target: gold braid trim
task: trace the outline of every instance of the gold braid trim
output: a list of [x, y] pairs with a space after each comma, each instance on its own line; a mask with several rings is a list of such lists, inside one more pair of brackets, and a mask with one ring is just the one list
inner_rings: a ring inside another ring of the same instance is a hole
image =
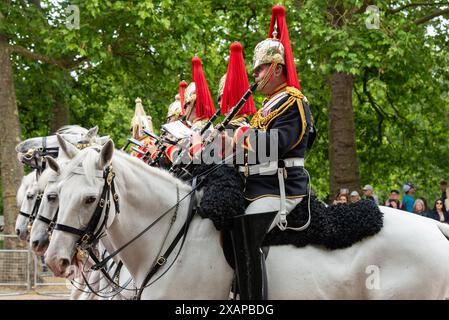
[[246, 117], [242, 115], [237, 118], [232, 118], [234, 119], [230, 121], [230, 123], [231, 125], [241, 127], [239, 126], [245, 125], [246, 121]]
[[[269, 113], [266, 117], [261, 116], [262, 108], [253, 116], [251, 123], [251, 128], [255, 128], [260, 129], [266, 131], [272, 121], [281, 115], [291, 106], [296, 102], [301, 103], [301, 101], [304, 97], [302, 93], [297, 89], [293, 87], [285, 87], [285, 91], [289, 96], [288, 100], [285, 103], [275, 110]], [[303, 115], [301, 113], [302, 120], [304, 120]]]

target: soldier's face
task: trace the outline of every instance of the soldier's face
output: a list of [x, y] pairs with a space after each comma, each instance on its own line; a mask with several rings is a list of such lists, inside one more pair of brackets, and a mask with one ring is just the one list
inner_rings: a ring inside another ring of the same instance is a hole
[[270, 66], [270, 64], [264, 64], [260, 65], [255, 69], [253, 74], [256, 82], [259, 83], [264, 77], [268, 71]]

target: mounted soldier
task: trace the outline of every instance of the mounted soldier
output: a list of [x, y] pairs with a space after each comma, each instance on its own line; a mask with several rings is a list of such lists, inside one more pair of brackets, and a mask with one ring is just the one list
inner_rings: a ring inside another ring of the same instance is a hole
[[[189, 149], [189, 156], [192, 157], [201, 150], [201, 145], [202, 137], [199, 135], [204, 127], [206, 126], [210, 118], [214, 116], [215, 110], [213, 102], [202, 67], [202, 60], [198, 57], [192, 57], [192, 81], [185, 90], [183, 106], [184, 106], [185, 114], [184, 118], [187, 125], [194, 132], [186, 146], [182, 147], [179, 144], [171, 147], [167, 148], [166, 155], [171, 163], [176, 163], [176, 157], [181, 155], [182, 149], [186, 147]], [[211, 126], [203, 135], [206, 136], [212, 130]]]
[[[258, 85], [257, 90], [266, 96], [262, 106], [252, 119], [251, 127], [246, 136], [234, 137], [233, 142], [244, 140], [245, 160], [244, 166], [239, 166], [239, 171], [243, 174], [245, 182], [244, 195], [249, 204], [244, 214], [234, 218], [234, 225], [231, 234], [233, 242], [240, 296], [242, 300], [267, 299], [267, 286], [264, 258], [261, 246], [266, 233], [275, 226], [282, 230], [291, 229], [287, 225], [286, 215], [297, 206], [307, 194], [308, 176], [304, 168], [304, 158], [308, 145], [309, 133], [313, 127], [311, 112], [304, 96], [301, 92], [295, 67], [286, 23], [284, 6], [273, 6], [272, 15], [268, 38], [261, 42], [255, 47], [253, 61], [253, 74]], [[257, 153], [257, 148], [266, 148], [271, 152], [269, 142], [271, 138], [276, 138], [278, 159], [262, 162]], [[251, 156], [256, 159], [255, 164], [250, 163]]]

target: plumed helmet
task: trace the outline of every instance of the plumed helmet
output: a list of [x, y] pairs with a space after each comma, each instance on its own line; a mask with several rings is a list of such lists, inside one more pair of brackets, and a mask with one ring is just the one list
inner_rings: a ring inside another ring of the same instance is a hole
[[258, 43], [254, 50], [253, 63], [253, 71], [259, 66], [263, 64], [271, 64], [274, 60], [279, 64], [285, 65], [285, 58], [284, 47], [281, 42], [277, 39], [273, 38], [268, 38]]
[[272, 9], [272, 15], [268, 34], [268, 38], [259, 43], [255, 48], [253, 60], [253, 70], [262, 64], [280, 64], [285, 65], [287, 85], [295, 88], [300, 89], [300, 86], [297, 75], [290, 40], [286, 19], [286, 11], [284, 7], [276, 4]]
[[196, 87], [194, 82], [191, 82], [187, 87], [184, 94], [184, 103], [187, 104], [191, 102], [196, 100]]
[[168, 112], [166, 118], [168, 118], [174, 116], [178, 117], [181, 115], [182, 111], [181, 103], [179, 94], [178, 93], [175, 97], [175, 101], [170, 104], [168, 110]]

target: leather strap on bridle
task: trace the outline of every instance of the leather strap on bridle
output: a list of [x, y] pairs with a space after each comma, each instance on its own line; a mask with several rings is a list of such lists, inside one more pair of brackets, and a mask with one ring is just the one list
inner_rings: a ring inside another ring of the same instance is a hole
[[[162, 266], [166, 263], [167, 259], [178, 243], [182, 237], [183, 238], [180, 249], [181, 250], [184, 244], [189, 227], [192, 220], [196, 211], [194, 208], [196, 208], [196, 198], [193, 194], [190, 198], [188, 213], [187, 219], [181, 228], [172, 242], [163, 255], [159, 256], [156, 262], [150, 270], [144, 280], [135, 298], [136, 300], [140, 300], [142, 292], [147, 286], [147, 284]], [[197, 187], [196, 182], [196, 176], [191, 184], [194, 191]], [[179, 204], [179, 198], [177, 203]]]
[[[37, 215], [42, 199], [43, 193], [38, 193], [36, 196], [36, 200], [33, 207], [31, 214], [28, 215], [29, 220], [28, 221], [28, 226], [32, 226], [33, 223]], [[20, 214], [26, 216], [26, 214], [21, 212], [20, 213]]]
[[[95, 210], [87, 226], [84, 230], [61, 224], [56, 224], [53, 230], [59, 230], [77, 235], [81, 238], [76, 242], [76, 246], [83, 249], [91, 247], [93, 243], [97, 242], [101, 236], [109, 215], [110, 205], [110, 190], [113, 194], [113, 200], [117, 214], [119, 214], [119, 201], [118, 196], [115, 192], [114, 180], [115, 174], [111, 165], [106, 167], [103, 173], [103, 177], [105, 181], [99, 201]], [[104, 219], [100, 225], [100, 221], [104, 210]]]

